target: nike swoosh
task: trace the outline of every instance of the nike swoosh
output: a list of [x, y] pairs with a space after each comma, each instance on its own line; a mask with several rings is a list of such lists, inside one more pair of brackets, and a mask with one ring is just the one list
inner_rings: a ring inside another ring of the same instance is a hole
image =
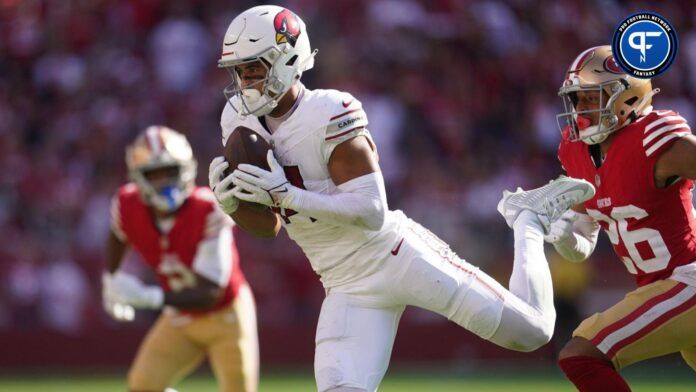
[[343, 101], [342, 104], [344, 108], [347, 108], [354, 100], [355, 99], [351, 99], [351, 100], [347, 102]]
[[249, 41], [253, 43], [254, 43], [260, 40], [260, 38], [258, 39], [249, 38]]
[[395, 256], [399, 253], [401, 246], [404, 240], [404, 238], [401, 238], [401, 239], [397, 245], [391, 250], [391, 254]]

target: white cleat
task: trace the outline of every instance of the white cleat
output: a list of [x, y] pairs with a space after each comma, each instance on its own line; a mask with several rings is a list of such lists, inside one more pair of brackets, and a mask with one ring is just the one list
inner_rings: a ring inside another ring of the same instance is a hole
[[544, 227], [544, 232], [548, 233], [549, 226], [571, 207], [590, 199], [595, 195], [595, 189], [592, 184], [584, 180], [565, 176], [561, 176], [541, 187], [525, 191], [518, 187], [515, 192], [504, 191], [503, 196], [497, 207], [498, 212], [504, 217], [507, 223], [511, 228], [522, 210], [528, 210], [535, 213]]

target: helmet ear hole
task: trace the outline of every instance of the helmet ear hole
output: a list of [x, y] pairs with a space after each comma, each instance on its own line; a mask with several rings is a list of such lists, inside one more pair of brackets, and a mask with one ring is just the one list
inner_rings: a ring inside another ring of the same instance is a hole
[[288, 66], [293, 66], [296, 61], [298, 57], [297, 55], [294, 55], [287, 61], [285, 65]]

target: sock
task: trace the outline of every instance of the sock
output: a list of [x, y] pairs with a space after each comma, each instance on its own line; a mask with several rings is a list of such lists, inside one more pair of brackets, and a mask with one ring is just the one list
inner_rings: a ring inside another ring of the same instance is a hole
[[575, 356], [558, 360], [559, 366], [566, 376], [576, 387], [581, 392], [601, 392], [605, 391], [620, 392], [631, 392], [630, 388], [626, 382], [614, 368], [611, 363], [608, 363], [598, 358], [586, 356]]
[[525, 210], [520, 213], [513, 226], [514, 232], [514, 248], [515, 248], [513, 269], [509, 284], [509, 290], [519, 298], [543, 314], [555, 315], [553, 303], [553, 289], [550, 271], [544, 252], [543, 228], [536, 215], [532, 212]]

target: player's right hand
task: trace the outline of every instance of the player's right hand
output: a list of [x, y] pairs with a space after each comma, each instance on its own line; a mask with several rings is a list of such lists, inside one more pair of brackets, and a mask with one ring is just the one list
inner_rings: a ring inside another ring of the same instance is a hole
[[553, 244], [565, 241], [573, 235], [573, 222], [577, 219], [577, 215], [570, 210], [564, 213], [561, 217], [550, 225], [549, 229], [549, 233], [544, 236], [544, 240], [549, 243]]
[[113, 286], [113, 275], [106, 272], [102, 276], [102, 301], [105, 312], [115, 320], [128, 322], [134, 320], [134, 308], [130, 305], [119, 302], [116, 297]]
[[209, 169], [209, 185], [212, 190], [221, 209], [228, 215], [234, 213], [237, 209], [239, 205], [239, 200], [234, 194], [237, 188], [237, 187], [230, 188], [232, 181], [232, 175], [229, 175], [223, 178], [224, 172], [228, 167], [229, 165], [223, 156], [218, 156], [212, 160]]

